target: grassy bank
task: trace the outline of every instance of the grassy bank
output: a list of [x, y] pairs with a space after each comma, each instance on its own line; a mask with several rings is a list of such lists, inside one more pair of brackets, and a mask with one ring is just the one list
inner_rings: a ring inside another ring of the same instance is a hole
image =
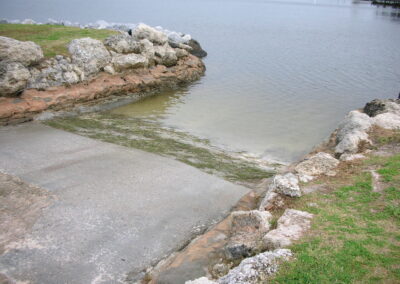
[[45, 57], [52, 57], [56, 55], [68, 55], [67, 46], [70, 41], [77, 38], [90, 37], [96, 39], [102, 40], [111, 35], [117, 33], [116, 31], [91, 29], [83, 29], [75, 27], [69, 27], [57, 25], [34, 25], [12, 24], [0, 24], [0, 36], [4, 36], [23, 41], [32, 41], [38, 44], [42, 48]]
[[208, 140], [199, 138], [177, 130], [165, 127], [154, 121], [138, 118], [134, 118], [106, 113], [102, 114], [96, 113], [83, 116], [53, 120], [47, 122], [48, 125], [92, 138], [129, 147], [135, 148], [173, 158], [209, 173], [217, 175], [231, 181], [243, 184], [256, 185], [261, 179], [272, 176], [273, 172], [260, 166], [256, 161], [241, 158], [239, 154], [236, 155], [211, 146]]
[[355, 162], [343, 163], [336, 177], [321, 179], [313, 183], [322, 186], [322, 191], [307, 195], [294, 201], [291, 207], [296, 209], [308, 211], [314, 214], [313, 226], [307, 237], [291, 248], [295, 253], [297, 259], [282, 266], [278, 275], [273, 279], [272, 283], [400, 283], [400, 156], [399, 151], [400, 147], [399, 143], [389, 144], [399, 140], [398, 133], [394, 135], [380, 138], [381, 147], [386, 150], [372, 152], [366, 160]]

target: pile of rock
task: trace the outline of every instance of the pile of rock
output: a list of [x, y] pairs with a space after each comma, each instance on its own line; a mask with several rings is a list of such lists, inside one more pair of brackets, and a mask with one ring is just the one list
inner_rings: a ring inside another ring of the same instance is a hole
[[163, 65], [167, 67], [175, 66], [181, 58], [187, 57], [191, 54], [199, 51], [184, 43], [169, 42], [169, 37], [161, 31], [144, 24], [140, 24], [132, 31], [132, 35], [125, 32], [111, 36], [102, 42], [91, 38], [83, 38], [72, 40], [68, 46], [70, 57], [58, 55], [54, 58], [45, 60], [41, 48], [33, 42], [23, 42], [5, 37], [0, 37], [0, 96], [18, 96], [25, 88], [45, 89], [49, 87], [75, 84], [87, 80], [102, 71], [112, 74], [138, 68], [150, 68], [156, 65]]

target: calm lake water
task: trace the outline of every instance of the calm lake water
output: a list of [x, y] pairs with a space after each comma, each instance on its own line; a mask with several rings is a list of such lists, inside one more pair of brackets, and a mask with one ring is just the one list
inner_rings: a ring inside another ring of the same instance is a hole
[[235, 150], [243, 150], [256, 155], [288, 162], [304, 154], [328, 135], [348, 111], [362, 106], [373, 98], [395, 98], [400, 90], [400, 10], [372, 6], [366, 2], [323, 0], [305, 1], [223, 0], [88, 0], [84, 1], [38, 0], [0, 0], [0, 17], [11, 19], [31, 18], [37, 21], [44, 21], [49, 18], [87, 23], [102, 19], [111, 22], [142, 22], [152, 25], [160, 25], [171, 30], [187, 32], [200, 41], [209, 54], [205, 61], [207, 68], [206, 76], [199, 82], [179, 92], [169, 93], [114, 110], [114, 112], [157, 119], [166, 124], [209, 139], [214, 143]]

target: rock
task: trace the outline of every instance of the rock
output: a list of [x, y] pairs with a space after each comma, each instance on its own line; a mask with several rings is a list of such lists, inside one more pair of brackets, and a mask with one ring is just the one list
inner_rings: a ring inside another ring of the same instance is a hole
[[132, 34], [133, 37], [138, 40], [147, 39], [154, 44], [160, 45], [164, 45], [168, 42], [168, 38], [166, 34], [154, 28], [144, 24], [139, 24], [134, 30]]
[[281, 208], [285, 205], [284, 198], [279, 194], [273, 191], [271, 191], [269, 190], [261, 202], [259, 209], [261, 211], [266, 211], [275, 210]]
[[115, 71], [112, 65], [108, 65], [104, 67], [104, 71], [107, 73], [112, 75], [115, 74]]
[[372, 144], [368, 137], [367, 131], [369, 130], [372, 125], [372, 119], [367, 115], [358, 111], [351, 111], [341, 123], [339, 126], [337, 133], [337, 144], [335, 148], [335, 152], [339, 155], [345, 153], [356, 153], [360, 151], [360, 146], [363, 144]]
[[6, 62], [2, 61], [4, 62], [0, 62], [0, 96], [11, 96], [16, 95], [23, 90], [26, 86], [29, 79], [31, 75], [28, 69], [24, 67], [21, 63], [15, 62]]
[[189, 55], [189, 52], [184, 49], [176, 48], [174, 48], [175, 53], [178, 59], [185, 57]]
[[118, 53], [134, 53], [138, 54], [141, 53], [141, 44], [132, 37], [127, 34], [122, 34], [112, 35], [104, 40], [104, 45], [111, 49], [112, 50]]
[[21, 24], [28, 24], [33, 25], [37, 23], [33, 20], [31, 19], [30, 19], [26, 19], [22, 21]]
[[209, 279], [205, 277], [203, 277], [190, 281], [186, 281], [185, 284], [218, 284], [217, 282], [210, 280]]
[[298, 184], [299, 180], [297, 176], [292, 173], [288, 173], [284, 175], [277, 175], [275, 176], [271, 185], [270, 190], [275, 192], [294, 197], [300, 197], [301, 195], [301, 190]]
[[253, 211], [236, 211], [231, 214], [232, 218], [231, 237], [225, 248], [227, 257], [230, 259], [237, 259], [253, 255], [255, 253], [263, 247], [262, 238], [270, 228], [270, 222], [272, 219], [272, 215], [267, 211], [251, 210]]
[[29, 66], [39, 62], [44, 57], [41, 48], [36, 44], [30, 41], [25, 42], [16, 40], [11, 38], [0, 36], [0, 61], [18, 62], [25, 66]]
[[200, 44], [197, 40], [192, 39], [186, 44], [188, 45], [193, 49], [189, 51], [191, 54], [200, 58], [207, 56], [207, 52], [204, 50], [202, 48]]
[[144, 39], [140, 41], [142, 53], [141, 54], [147, 58], [149, 62], [149, 66], [150, 66], [154, 65], [155, 51], [153, 43], [151, 43], [148, 39]]
[[300, 163], [294, 168], [300, 175], [304, 175], [309, 176], [314, 176], [325, 175], [332, 176], [336, 175], [336, 171], [332, 171], [339, 165], [339, 161], [327, 153], [320, 152]]
[[80, 68], [75, 65], [71, 63], [69, 58], [65, 58], [60, 55], [55, 56], [57, 57], [45, 61], [40, 65], [38, 69], [34, 68], [31, 68], [31, 77], [28, 83], [27, 88], [43, 89], [54, 86], [59, 86], [64, 84], [69, 85], [75, 84], [85, 79], [83, 72]]
[[212, 268], [212, 275], [215, 277], [220, 277], [227, 274], [229, 270], [229, 266], [227, 264], [221, 263], [216, 263]]
[[314, 179], [314, 177], [309, 175], [303, 174], [297, 174], [298, 178], [300, 182], [306, 183]]
[[110, 63], [111, 59], [110, 53], [107, 50], [101, 41], [90, 38], [83, 38], [77, 39], [71, 41], [68, 47], [69, 52], [71, 55], [73, 63], [83, 70], [86, 76], [93, 75], [99, 72], [103, 68]]
[[343, 154], [340, 156], [340, 160], [343, 161], [350, 161], [358, 159], [365, 159], [366, 157], [364, 155], [360, 154]]
[[311, 220], [313, 217], [313, 215], [307, 212], [291, 209], [286, 209], [284, 213], [278, 220], [278, 224], [277, 229], [269, 231], [263, 238], [264, 244], [267, 249], [275, 249], [285, 247], [291, 245], [293, 241], [300, 239], [306, 231], [310, 229], [311, 225]]
[[386, 112], [386, 113], [379, 114], [374, 117], [373, 120], [374, 125], [387, 129], [396, 130], [400, 129], [400, 115], [390, 112]]
[[247, 258], [242, 261], [238, 266], [231, 270], [230, 270], [228, 274], [218, 279], [218, 284], [248, 284], [265, 283], [264, 281], [270, 276], [278, 271], [279, 265], [284, 261], [288, 261], [292, 256], [291, 250], [286, 249], [277, 249], [277, 250], [261, 253], [253, 257]]
[[147, 58], [141, 55], [135, 54], [127, 54], [125, 55], [117, 55], [112, 57], [112, 63], [115, 70], [119, 72], [124, 70], [138, 68], [142, 67], [146, 67], [148, 64], [148, 62]]
[[154, 49], [156, 57], [156, 62], [159, 64], [165, 65], [165, 66], [169, 67], [173, 66], [177, 64], [178, 58], [176, 54], [174, 49], [172, 48], [167, 44], [166, 44], [162, 46], [154, 46]]
[[365, 113], [371, 117], [374, 117], [380, 114], [382, 114], [388, 112], [396, 113], [396, 114], [400, 115], [400, 109], [399, 100], [386, 100], [376, 99], [372, 101], [367, 103], [363, 109], [364, 113]]

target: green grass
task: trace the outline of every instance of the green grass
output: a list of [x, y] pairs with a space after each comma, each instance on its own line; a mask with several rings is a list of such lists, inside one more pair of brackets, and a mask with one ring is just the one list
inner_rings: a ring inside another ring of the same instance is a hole
[[[300, 210], [304, 210], [314, 214], [312, 230], [306, 238], [291, 247], [295, 254], [295, 260], [282, 265], [279, 272], [270, 282], [275, 283], [400, 283], [400, 153], [389, 157], [374, 157], [355, 167], [356, 174], [351, 178], [353, 182], [348, 185], [343, 185], [327, 193], [314, 193], [303, 197], [295, 201], [293, 207]], [[385, 187], [382, 192], [374, 192], [371, 175], [367, 170], [374, 165], [382, 177]], [[340, 184], [342, 172], [336, 177], [329, 181], [332, 184]], [[317, 203], [317, 207], [307, 205], [311, 203]]]
[[0, 36], [4, 36], [23, 41], [32, 41], [38, 44], [42, 48], [45, 57], [52, 57], [56, 55], [68, 55], [67, 46], [70, 41], [77, 38], [90, 37], [96, 39], [102, 40], [113, 34], [117, 33], [116, 31], [91, 29], [82, 29], [75, 27], [69, 27], [57, 25], [33, 25], [11, 24], [0, 24]]
[[234, 182], [238, 182], [244, 184], [256, 184], [262, 179], [272, 176], [273, 172], [260, 167], [256, 162], [235, 157], [226, 152], [211, 146], [208, 140], [198, 138], [182, 132], [177, 131], [173, 129], [163, 127], [156, 122], [137, 118], [131, 118], [106, 113], [104, 114], [93, 114], [77, 117], [51, 120], [46, 123], [51, 126], [92, 138], [128, 147], [136, 148], [149, 152], [171, 157], [208, 173], [217, 175]]

